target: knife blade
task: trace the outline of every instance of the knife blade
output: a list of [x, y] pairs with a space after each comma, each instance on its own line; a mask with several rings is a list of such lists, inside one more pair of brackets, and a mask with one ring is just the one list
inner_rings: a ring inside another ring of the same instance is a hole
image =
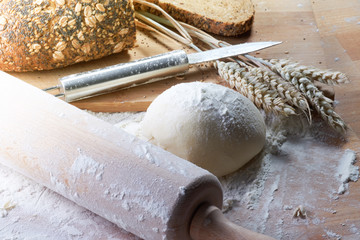
[[216, 60], [220, 59], [234, 56], [248, 53], [260, 50], [269, 47], [277, 45], [281, 43], [282, 42], [253, 42], [249, 43], [246, 43], [228, 46], [229, 47], [224, 47], [210, 50], [199, 52], [191, 54], [188, 55], [189, 63], [190, 64], [195, 64], [210, 61]]
[[239, 55], [259, 50], [276, 45], [282, 42], [253, 42], [240, 44], [189, 54], [182, 50], [178, 50], [126, 63], [119, 64], [107, 67], [70, 75], [59, 79], [59, 85], [42, 90], [46, 91], [55, 89], [59, 89], [60, 93], [54, 96], [60, 97], [64, 97], [64, 101], [71, 102], [119, 90], [157, 81], [167, 78], [185, 74], [188, 70], [190, 65]]

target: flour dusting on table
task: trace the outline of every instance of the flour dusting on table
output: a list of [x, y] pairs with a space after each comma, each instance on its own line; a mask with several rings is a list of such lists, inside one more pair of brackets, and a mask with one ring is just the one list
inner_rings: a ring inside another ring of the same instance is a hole
[[0, 207], [3, 207], [6, 202], [11, 201], [14, 207], [7, 210], [7, 214], [0, 218], [0, 239], [68, 239], [99, 239], [105, 236], [109, 239], [137, 239], [119, 228], [114, 224], [83, 208], [54, 192], [17, 173], [10, 169], [1, 165], [0, 170]]
[[339, 194], [343, 194], [347, 192], [348, 188], [349, 182], [356, 182], [359, 178], [359, 167], [354, 165], [356, 162], [356, 154], [354, 151], [347, 149], [339, 161], [340, 163], [338, 167], [338, 171], [336, 174], [339, 179], [340, 179], [341, 183], [339, 187], [338, 192]]
[[[267, 234], [279, 239], [297, 239], [304, 233], [293, 229], [292, 226], [307, 226], [311, 224], [322, 227], [325, 239], [341, 238], [335, 229], [330, 229], [325, 226], [326, 219], [318, 217], [318, 212], [336, 214], [336, 209], [330, 208], [328, 202], [335, 202], [344, 197], [350, 192], [349, 182], [357, 181], [359, 177], [359, 167], [355, 166], [356, 160], [356, 152], [350, 149], [343, 151], [336, 145], [340, 141], [338, 135], [330, 130], [320, 121], [315, 120], [310, 128], [307, 121], [298, 117], [283, 119], [267, 117], [266, 121], [268, 127], [266, 145], [262, 152], [242, 168], [220, 179], [224, 192], [224, 200], [223, 213], [232, 221], [249, 229]], [[5, 167], [0, 165], [0, 239], [32, 239], [40, 238], [63, 239], [136, 239], [138, 238], [121, 230], [113, 224], [40, 185]], [[126, 130], [132, 134], [142, 137], [139, 125], [145, 113], [118, 113], [114, 114], [92, 113], [96, 116]], [[79, 149], [79, 155], [71, 170], [75, 173], [90, 174], [101, 179], [102, 166], [87, 156], [83, 156]], [[300, 205], [304, 206], [307, 212], [306, 218], [293, 218], [293, 212]], [[359, 226], [344, 223], [344, 227], [354, 236], [360, 236], [357, 230]], [[290, 195], [290, 189], [295, 189], [295, 195], [293, 190]], [[179, 189], [180, 195], [184, 190]]]

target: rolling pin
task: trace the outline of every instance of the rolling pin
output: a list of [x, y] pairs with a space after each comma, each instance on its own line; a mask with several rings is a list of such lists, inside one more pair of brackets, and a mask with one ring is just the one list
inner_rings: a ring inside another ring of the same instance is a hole
[[222, 190], [218, 179], [207, 171], [160, 148], [139, 139], [115, 127], [4, 72], [0, 72], [0, 137], [0, 162], [112, 222], [124, 229], [144, 239], [191, 239], [195, 240], [206, 239], [257, 239], [266, 240], [272, 238], [247, 230], [228, 221], [221, 213], [222, 201]]

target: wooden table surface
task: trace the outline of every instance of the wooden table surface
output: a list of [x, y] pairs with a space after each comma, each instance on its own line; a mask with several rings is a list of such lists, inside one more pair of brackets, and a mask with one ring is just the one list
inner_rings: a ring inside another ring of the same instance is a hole
[[[256, 12], [254, 25], [251, 31], [243, 36], [236, 38], [225, 38], [228, 42], [237, 43], [247, 41], [283, 41], [282, 45], [258, 52], [258, 57], [271, 58], [291, 58], [304, 64], [341, 71], [347, 74], [351, 80], [350, 84], [335, 88], [336, 98], [339, 102], [337, 110], [352, 127], [356, 133], [360, 134], [360, 97], [356, 94], [360, 89], [360, 50], [359, 46], [360, 28], [360, 1], [352, 0], [341, 1], [337, 0], [299, 0], [293, 1], [279, 0], [270, 0], [266, 1], [254, 0], [256, 7]], [[163, 91], [173, 85], [180, 82], [199, 80], [222, 82], [212, 69], [197, 68], [183, 79], [171, 79], [158, 83], [105, 95], [94, 98], [73, 103], [80, 108], [100, 112], [144, 111], [154, 98]], [[139, 31], [138, 38], [138, 47], [126, 53], [122, 53], [99, 60], [84, 63], [58, 70], [29, 73], [12, 73], [16, 76], [36, 86], [43, 88], [56, 84], [59, 77], [83, 71], [128, 61], [165, 52], [169, 50], [183, 48], [184, 46], [168, 38], [152, 33]]]
[[[336, 110], [351, 127], [353, 131], [349, 135], [349, 141], [338, 148], [343, 149], [350, 148], [356, 152], [360, 150], [359, 138], [360, 128], [360, 0], [270, 0], [266, 1], [258, 0], [253, 0], [256, 7], [256, 12], [254, 26], [250, 32], [238, 38], [224, 39], [232, 43], [247, 41], [284, 41], [281, 45], [259, 52], [258, 57], [269, 58], [291, 58], [304, 64], [341, 71], [349, 76], [351, 83], [334, 88], [337, 102]], [[342, 196], [338, 199], [319, 199], [322, 207], [315, 215], [317, 217], [298, 222], [290, 219], [283, 229], [283, 239], [338, 239], [340, 235], [344, 239], [360, 239], [360, 182], [350, 183], [349, 194]], [[183, 79], [171, 79], [150, 85], [114, 93], [74, 103], [78, 107], [100, 112], [137, 111], [143, 111], [157, 95], [174, 84], [185, 81], [202, 80], [221, 83], [221, 80], [212, 69], [197, 67]], [[183, 47], [179, 44], [169, 39], [146, 32], [139, 32], [138, 47], [126, 53], [111, 56], [101, 60], [85, 63], [59, 70], [29, 73], [12, 73], [16, 76], [38, 87], [43, 88], [55, 84], [57, 78], [73, 73], [127, 61]], [[274, 232], [277, 221], [285, 218], [276, 219], [277, 213], [272, 211], [263, 233], [278, 237], [280, 233]], [[290, 194], [299, 194], [299, 191], [306, 191], [306, 185], [302, 184], [298, 189]], [[317, 181], [314, 177], [304, 175], [297, 180], [303, 183], [307, 178]], [[227, 214], [232, 220], [236, 220], [238, 216]], [[331, 165], [337, 159], [329, 156]], [[322, 146], [316, 146], [313, 148], [321, 150]], [[325, 177], [320, 184], [326, 184]], [[325, 209], [334, 209], [337, 211], [329, 211]], [[311, 193], [303, 194], [310, 197]]]

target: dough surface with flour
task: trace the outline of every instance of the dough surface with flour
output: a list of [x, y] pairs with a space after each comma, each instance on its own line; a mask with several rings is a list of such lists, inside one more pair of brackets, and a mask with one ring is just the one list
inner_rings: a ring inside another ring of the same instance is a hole
[[220, 85], [209, 83], [194, 82], [179, 84], [167, 90], [157, 97], [149, 107], [141, 124], [141, 130], [143, 135], [151, 142], [178, 156], [190, 161], [199, 166], [208, 170], [217, 176], [223, 176], [236, 170], [245, 164], [258, 153], [263, 147], [265, 143], [266, 129], [262, 115], [252, 102], [239, 93], [226, 87]]

